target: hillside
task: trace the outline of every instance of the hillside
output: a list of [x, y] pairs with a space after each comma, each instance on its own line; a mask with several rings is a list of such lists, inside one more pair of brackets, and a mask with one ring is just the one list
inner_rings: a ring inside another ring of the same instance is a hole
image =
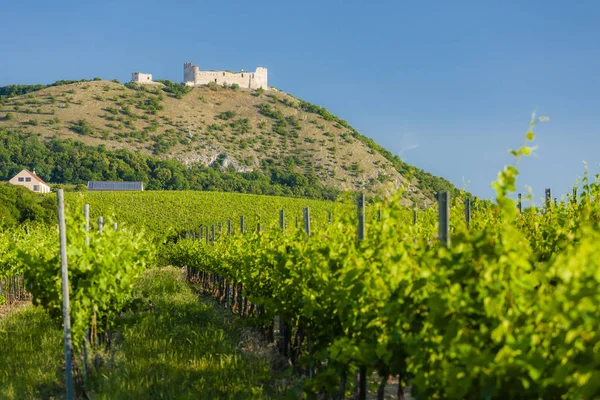
[[[215, 166], [226, 170], [232, 168], [239, 172], [260, 171], [277, 169], [307, 176], [313, 176], [325, 186], [350, 191], [361, 190], [371, 194], [386, 195], [402, 186], [408, 188], [410, 200], [422, 204], [433, 198], [433, 193], [438, 189], [454, 190], [453, 186], [448, 182], [417, 169], [413, 170], [410, 184], [405, 177], [409, 175], [409, 166], [356, 131], [344, 121], [332, 115], [326, 110], [279, 91], [252, 91], [220, 86], [188, 88], [167, 81], [162, 84], [142, 86], [95, 80], [45, 87], [41, 85], [32, 88], [37, 90], [17, 96], [2, 99], [0, 111], [0, 128], [38, 135], [42, 142], [51, 138], [62, 140], [69, 139], [91, 146], [104, 145], [109, 151], [126, 150], [161, 158], [178, 160], [188, 167], [196, 165]], [[26, 86], [20, 93], [29, 91]]]

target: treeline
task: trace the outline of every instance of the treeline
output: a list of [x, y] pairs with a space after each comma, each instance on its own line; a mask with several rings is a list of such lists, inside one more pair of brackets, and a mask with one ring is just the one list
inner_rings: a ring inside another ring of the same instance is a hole
[[16, 85], [9, 85], [0, 87], [0, 101], [12, 97], [23, 95], [32, 92], [38, 91], [45, 88], [56, 86], [68, 85], [68, 84], [85, 82], [94, 81], [98, 81], [102, 78], [97, 77], [90, 80], [85, 79], [79, 80], [60, 80], [50, 84]]
[[193, 190], [234, 192], [333, 200], [341, 193], [338, 189], [323, 185], [313, 173], [300, 174], [291, 170], [264, 163], [261, 171], [237, 172], [231, 167], [226, 167], [222, 165], [227, 155], [221, 155], [211, 166], [195, 165], [188, 167], [179, 161], [171, 159], [160, 159], [156, 157], [122, 149], [114, 151], [108, 150], [103, 146], [89, 146], [77, 141], [54, 138], [47, 141], [40, 141], [37, 135], [17, 130], [0, 129], [0, 180], [8, 180], [23, 168], [35, 169], [37, 174], [49, 183], [84, 184], [92, 180], [143, 181], [145, 189], [154, 190]]

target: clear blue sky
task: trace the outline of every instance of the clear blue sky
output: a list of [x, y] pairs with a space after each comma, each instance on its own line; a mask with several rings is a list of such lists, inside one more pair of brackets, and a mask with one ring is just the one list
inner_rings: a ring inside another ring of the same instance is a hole
[[183, 78], [183, 62], [190, 61], [204, 69], [253, 70], [257, 65], [269, 68], [269, 84], [308, 101], [325, 107], [408, 162], [460, 185], [469, 180], [468, 190], [487, 199], [494, 195], [490, 185], [500, 168], [512, 161], [507, 149], [520, 146], [532, 111], [551, 118], [537, 128], [538, 156], [522, 161], [518, 187], [522, 192], [525, 183], [533, 187], [536, 200], [543, 198], [544, 187], [551, 187], [555, 195], [571, 191], [572, 184], [583, 172], [583, 160], [588, 162], [592, 174], [598, 173], [600, 158], [600, 1], [374, 1], [308, 0], [300, 2], [282, 1], [104, 1], [100, 2], [20, 0], [2, 3], [0, 85], [50, 83], [60, 79], [100, 78], [127, 81], [134, 70], [151, 73], [156, 77], [180, 82]]

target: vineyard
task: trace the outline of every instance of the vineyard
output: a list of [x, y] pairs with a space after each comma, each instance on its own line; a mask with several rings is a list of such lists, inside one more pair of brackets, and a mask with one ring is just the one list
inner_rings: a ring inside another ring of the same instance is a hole
[[[413, 399], [595, 399], [600, 397], [600, 261], [595, 252], [600, 238], [600, 182], [584, 176], [581, 190], [556, 203], [548, 200], [543, 208], [527, 207], [511, 199], [518, 173], [517, 163], [502, 170], [493, 185], [498, 195], [494, 204], [438, 194], [438, 206], [421, 211], [400, 206], [401, 192], [380, 203], [324, 202], [216, 193], [90, 193], [68, 196], [69, 271], [75, 356], [85, 358], [86, 348], [102, 343], [110, 348], [119, 314], [136, 315], [142, 305], [131, 302], [136, 283], [149, 265], [171, 265], [182, 268], [190, 285], [211, 296], [238, 319], [250, 320], [265, 339], [276, 344], [278, 353], [290, 366], [289, 373], [296, 378], [286, 392], [291, 398], [338, 399], [366, 399], [374, 378], [376, 397], [382, 400], [390, 378], [399, 383], [396, 398], [403, 398], [403, 389], [410, 385]], [[23, 226], [0, 233], [0, 276], [6, 283], [21, 275], [28, 293], [58, 321], [61, 311], [58, 235], [54, 228]], [[512, 152], [517, 161], [531, 152], [533, 121], [524, 146]], [[83, 203], [90, 204], [92, 228], [84, 218]], [[102, 234], [93, 224], [100, 215], [106, 219]]]

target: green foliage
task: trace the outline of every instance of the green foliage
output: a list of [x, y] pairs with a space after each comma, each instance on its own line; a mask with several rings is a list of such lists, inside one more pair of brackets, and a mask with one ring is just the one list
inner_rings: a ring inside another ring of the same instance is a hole
[[17, 312], [0, 321], [0, 352], [0, 399], [40, 399], [61, 398], [64, 394], [64, 369], [62, 365], [64, 357], [62, 329], [55, 324], [43, 309], [30, 307]]
[[283, 113], [278, 109], [274, 107], [267, 103], [263, 103], [258, 106], [258, 107], [261, 114], [274, 119], [279, 120], [283, 120], [284, 118]]
[[[136, 233], [122, 228], [115, 230], [106, 227], [101, 235], [93, 229], [89, 234], [84, 230], [83, 211], [76, 208], [77, 214], [68, 213], [67, 224], [67, 253], [69, 257], [69, 276], [72, 336], [75, 349], [81, 348], [86, 330], [90, 328], [100, 333], [105, 332], [112, 326], [114, 316], [119, 315], [146, 265], [152, 259], [152, 250], [138, 229]], [[62, 320], [62, 310], [60, 260], [58, 248], [58, 235], [54, 233], [35, 246], [18, 246], [18, 258], [24, 266], [24, 272], [28, 290], [33, 296], [34, 304], [42, 305], [55, 320]], [[88, 236], [90, 244], [85, 244]], [[107, 220], [108, 227], [111, 221]]]
[[[35, 134], [0, 128], [0, 159], [3, 163], [0, 173], [0, 180], [7, 180], [24, 168], [34, 168], [45, 180], [57, 183], [85, 184], [90, 180], [108, 180], [142, 181], [146, 189], [223, 191], [334, 200], [340, 192], [335, 188], [324, 186], [315, 175], [296, 172], [287, 172], [292, 178], [281, 179], [281, 167], [268, 163], [263, 163], [260, 171], [245, 172], [241, 173], [229, 169], [221, 170], [198, 164], [187, 166], [176, 160], [165, 160], [150, 156], [125, 150], [110, 151], [102, 146], [89, 146], [77, 141], [54, 138], [42, 143]], [[153, 149], [158, 153], [164, 152], [177, 143], [179, 139], [168, 134], [153, 136], [155, 143]], [[241, 133], [249, 129], [243, 119], [232, 122], [234, 130]], [[169, 169], [171, 178], [167, 180], [157, 178], [156, 170]], [[86, 128], [87, 124], [75, 124], [75, 129]], [[221, 131], [223, 126], [217, 126]]]
[[233, 90], [238, 90], [240, 88], [239, 84], [235, 83], [233, 84], [229, 87]]
[[49, 223], [56, 221], [56, 207], [52, 196], [35, 193], [24, 187], [1, 182], [0, 185], [0, 228], [22, 224], [28, 221], [35, 222]]
[[184, 84], [178, 84], [173, 82], [169, 80], [158, 80], [155, 82], [161, 82], [165, 86], [161, 89], [171, 97], [178, 99], [182, 99], [185, 94], [189, 93], [192, 89], [191, 87]]
[[[600, 292], [598, 284], [600, 269], [595, 244], [600, 238], [600, 174], [592, 184], [585, 178], [580, 200], [547, 207], [542, 213], [517, 214], [515, 202], [508, 197], [515, 189], [516, 165], [506, 167], [493, 185], [497, 193], [496, 205], [477, 202], [470, 227], [465, 226], [463, 198], [453, 198], [451, 212], [451, 242], [448, 248], [437, 241], [436, 209], [420, 212], [417, 225], [412, 225], [412, 212], [399, 206], [400, 194], [375, 207], [381, 211], [381, 221], [375, 221], [372, 211], [367, 216], [368, 233], [364, 241], [356, 242], [356, 217], [340, 214], [330, 226], [321, 226], [308, 237], [299, 230], [287, 235], [274, 231], [226, 237], [210, 245], [185, 240], [169, 246], [169, 261], [220, 276], [233, 284], [242, 284], [251, 301], [264, 310], [259, 319], [266, 324], [279, 315], [291, 331], [283, 345], [288, 347], [288, 356], [298, 370], [315, 375], [302, 386], [308, 397], [325, 391], [336, 395], [342, 379], [350, 383], [353, 372], [361, 368], [385, 378], [392, 374], [413, 385], [413, 397], [431, 399], [483, 399], [561, 398], [596, 399], [600, 390], [600, 360], [596, 355], [600, 340]], [[531, 153], [533, 120], [524, 146], [511, 152], [517, 159]], [[311, 339], [292, 341], [291, 337]]]
[[[0, 87], [0, 101], [9, 98], [23, 95], [50, 87], [67, 85], [70, 84], [75, 83], [90, 82], [86, 78], [81, 80], [60, 80], [48, 85], [41, 84], [27, 85], [11, 85]], [[98, 80], [100, 78], [94, 78], [94, 80]]]
[[86, 120], [85, 119], [83, 120], [79, 120], [71, 125], [70, 129], [74, 132], [81, 135], [90, 136], [94, 136], [95, 131], [91, 124]]
[[252, 92], [252, 96], [257, 97], [261, 96], [266, 91], [261, 87], [260, 87]]
[[[290, 215], [301, 215], [303, 207], [310, 206], [313, 216], [321, 221], [326, 221], [327, 211], [336, 208], [340, 210], [344, 209], [332, 202], [294, 198], [249, 195], [236, 193], [214, 192], [172, 191], [154, 192], [150, 191], [138, 192], [96, 192], [90, 191], [82, 194], [84, 201], [89, 204], [93, 219], [99, 216], [111, 216], [118, 221], [143, 228], [154, 235], [161, 236], [169, 235], [188, 230], [197, 230], [200, 225], [206, 226], [221, 223], [223, 227], [227, 220], [237, 221], [240, 215], [244, 215], [248, 229], [252, 229], [260, 222], [266, 227], [277, 223], [277, 215], [273, 210], [285, 209]], [[273, 178], [285, 185], [305, 186], [311, 183], [303, 176], [290, 173], [281, 173]], [[170, 181], [173, 177], [168, 169], [155, 170], [156, 179]], [[68, 203], [80, 195], [76, 193], [66, 193]], [[226, 157], [222, 156], [214, 163], [220, 165]]]
[[234, 111], [226, 111], [216, 115], [215, 118], [221, 119], [224, 120], [228, 120], [236, 116], [238, 114]]
[[5, 115], [5, 120], [9, 121], [14, 120], [14, 115], [10, 112]]
[[[268, 359], [262, 355], [240, 350], [244, 339], [242, 335], [243, 330], [247, 330], [242, 321], [236, 321], [229, 315], [220, 312], [207, 302], [199, 301], [197, 294], [183, 280], [179, 268], [148, 269], [134, 291], [134, 299], [142, 304], [152, 304], [152, 310], [125, 317], [121, 323], [125, 325], [117, 346], [115, 358], [122, 361], [113, 365], [109, 364], [92, 372], [89, 388], [90, 397], [101, 397], [117, 399], [128, 398], [134, 393], [141, 398], [210, 399], [259, 399], [282, 398], [276, 396], [274, 378]], [[157, 351], [157, 343], [161, 350]]]

